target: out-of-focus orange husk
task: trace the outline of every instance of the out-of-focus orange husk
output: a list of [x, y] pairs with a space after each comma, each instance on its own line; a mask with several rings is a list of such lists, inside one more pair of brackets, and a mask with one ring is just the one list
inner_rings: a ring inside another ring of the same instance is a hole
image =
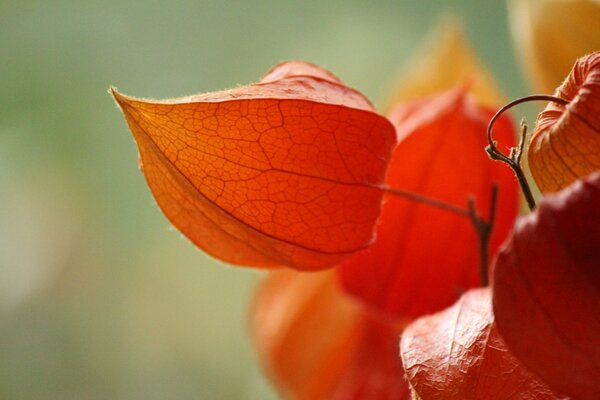
[[389, 110], [400, 103], [430, 96], [454, 87], [466, 81], [469, 85], [469, 93], [476, 98], [479, 103], [488, 106], [496, 107], [505, 101], [502, 92], [487, 69], [478, 58], [466, 37], [461, 20], [455, 17], [443, 16], [429, 34], [422, 48], [413, 58], [401, 73], [392, 89], [386, 108]]
[[514, 44], [522, 62], [523, 67], [535, 91], [543, 93], [551, 93], [560, 84], [571, 68], [576, 59], [586, 54], [600, 49], [600, 2], [596, 0], [510, 0], [508, 4], [510, 23]]

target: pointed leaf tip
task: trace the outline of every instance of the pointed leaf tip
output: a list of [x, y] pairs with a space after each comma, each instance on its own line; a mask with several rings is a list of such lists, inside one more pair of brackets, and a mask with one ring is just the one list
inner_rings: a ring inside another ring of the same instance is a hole
[[117, 88], [113, 86], [111, 86], [108, 91], [119, 108], [125, 113], [125, 107], [129, 100], [133, 99], [119, 92]]

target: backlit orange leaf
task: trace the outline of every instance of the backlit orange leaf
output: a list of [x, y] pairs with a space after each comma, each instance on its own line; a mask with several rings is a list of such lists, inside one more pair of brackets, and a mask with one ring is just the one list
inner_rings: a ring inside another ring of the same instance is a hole
[[526, 369], [507, 348], [495, 325], [492, 310], [490, 288], [472, 290], [464, 294], [455, 305], [439, 313], [418, 319], [406, 328], [401, 338], [401, 355], [409, 383], [421, 400], [542, 400], [559, 398], [538, 378]]
[[[378, 226], [376, 243], [370, 248], [357, 254], [344, 263], [339, 271], [345, 289], [372, 307], [391, 315], [415, 317], [440, 310], [453, 304], [463, 291], [481, 284], [478, 239], [468, 218], [409, 200], [390, 196], [386, 200]], [[516, 182], [510, 171], [502, 165], [490, 161], [484, 150], [486, 144], [485, 129], [492, 112], [478, 105], [462, 91], [458, 89], [424, 100], [401, 106], [392, 113], [390, 119], [396, 125], [400, 142], [394, 152], [386, 180], [387, 185], [429, 196], [462, 207], [466, 207], [468, 195], [475, 195], [480, 213], [485, 215], [489, 207], [491, 184], [496, 181], [500, 187], [496, 225], [490, 248], [493, 253], [508, 234], [517, 212], [518, 198]], [[508, 146], [514, 145], [513, 131], [509, 119], [501, 119], [497, 129], [499, 142]]]
[[600, 31], [598, 27], [600, 19], [600, 2], [596, 0], [509, 0], [508, 4], [509, 18], [514, 44], [522, 61], [523, 66], [535, 90], [542, 93], [551, 93], [562, 81], [571, 68], [576, 59], [586, 54], [600, 49]]
[[534, 213], [519, 219], [512, 237], [497, 259], [493, 284], [494, 292], [494, 307], [498, 328], [510, 348], [519, 359], [557, 391], [579, 399], [597, 399], [600, 389], [600, 173], [596, 173], [587, 179], [578, 181], [556, 195], [548, 196], [543, 199]]
[[402, 367], [398, 355], [398, 338], [403, 324], [386, 324], [373, 319], [341, 291], [333, 274], [329, 271], [309, 274], [286, 270], [270, 273], [259, 288], [252, 312], [251, 326], [254, 342], [265, 370], [280, 392], [286, 399], [307, 400], [323, 399], [332, 400], [370, 399], [375, 400], [399, 400], [408, 399], [408, 387], [403, 377]]
[[556, 91], [555, 95], [570, 102], [566, 105], [550, 103], [543, 112], [539, 114], [536, 128], [532, 135], [528, 153], [531, 172], [541, 192], [552, 192], [562, 189], [572, 182], [600, 168], [600, 51], [581, 58], [577, 61], [568, 77]]
[[138, 145], [144, 173], [157, 202], [170, 221], [195, 244], [213, 256], [229, 263], [261, 267], [285, 265], [299, 269], [318, 269], [336, 264], [354, 252], [369, 246], [372, 242], [374, 225], [379, 215], [382, 195], [380, 187], [395, 138], [394, 128], [385, 118], [375, 113], [369, 101], [358, 92], [345, 86], [332, 74], [316, 66], [301, 62], [290, 62], [274, 67], [265, 77], [263, 82], [230, 90], [165, 101], [140, 100], [125, 96], [113, 89], [113, 94], [124, 114]]

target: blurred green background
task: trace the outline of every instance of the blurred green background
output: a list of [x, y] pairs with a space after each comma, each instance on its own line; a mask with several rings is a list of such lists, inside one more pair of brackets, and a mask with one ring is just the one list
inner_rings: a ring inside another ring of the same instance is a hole
[[511, 97], [526, 94], [512, 54], [504, 3], [500, 1], [258, 1], [88, 1], [4, 1], [0, 6], [0, 301], [0, 399], [243, 399], [276, 399], [276, 395], [261, 375], [247, 332], [247, 310], [259, 272], [224, 266], [204, 255], [172, 229], [158, 209], [137, 167], [137, 149], [122, 117], [106, 90], [111, 84], [134, 96], [162, 98], [215, 90], [255, 81], [272, 65], [283, 59], [299, 58], [323, 65], [381, 105], [387, 90], [440, 13], [450, 11], [463, 17], [473, 45]]

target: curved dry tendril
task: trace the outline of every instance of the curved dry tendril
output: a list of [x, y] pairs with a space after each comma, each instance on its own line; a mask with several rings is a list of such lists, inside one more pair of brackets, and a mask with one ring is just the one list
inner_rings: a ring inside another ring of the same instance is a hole
[[493, 184], [491, 190], [490, 208], [487, 221], [477, 213], [474, 196], [470, 195], [467, 201], [467, 209], [462, 208], [446, 202], [419, 194], [387, 186], [381, 188], [386, 192], [392, 195], [444, 210], [469, 219], [476, 233], [479, 240], [481, 281], [483, 286], [488, 286], [488, 276], [489, 242], [494, 224], [497, 206], [497, 198], [498, 188], [496, 184]]
[[500, 108], [490, 120], [487, 130], [488, 145], [485, 149], [491, 159], [501, 161], [507, 164], [512, 169], [516, 176], [530, 210], [533, 210], [536, 206], [534, 198], [520, 163], [525, 143], [527, 132], [527, 126], [522, 120], [521, 125], [521, 134], [518, 147], [511, 148], [508, 156], [500, 152], [497, 147], [492, 135], [493, 126], [496, 120], [507, 110], [515, 106], [526, 102], [535, 101], [549, 101], [564, 105], [568, 105], [568, 101], [559, 97], [548, 95], [538, 94], [523, 97], [512, 101]]

